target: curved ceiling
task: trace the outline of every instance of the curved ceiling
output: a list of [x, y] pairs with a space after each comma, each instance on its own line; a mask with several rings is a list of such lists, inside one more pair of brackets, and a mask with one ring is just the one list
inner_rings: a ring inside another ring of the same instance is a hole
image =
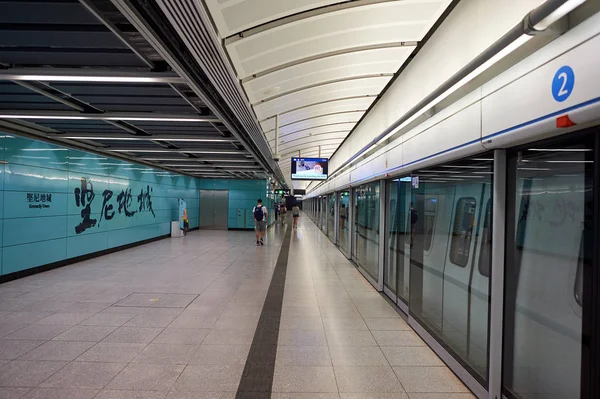
[[358, 0], [348, 1], [332, 0], [204, 0], [227, 53], [273, 151], [275, 146], [276, 115], [279, 115], [281, 170], [288, 172], [291, 156], [330, 156], [352, 130], [450, 4], [452, 0]]

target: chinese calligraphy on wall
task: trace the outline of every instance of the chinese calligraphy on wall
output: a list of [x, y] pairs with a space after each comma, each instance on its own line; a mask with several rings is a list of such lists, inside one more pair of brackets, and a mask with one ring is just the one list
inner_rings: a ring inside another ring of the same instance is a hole
[[[92, 180], [82, 177], [80, 187], [75, 188], [74, 193], [76, 206], [81, 209], [81, 221], [75, 228], [76, 234], [81, 234], [89, 228], [97, 226], [99, 227], [103, 220], [109, 221], [113, 219], [117, 213], [122, 214], [126, 217], [133, 217], [136, 213], [148, 210], [156, 218], [153, 208], [151, 194], [154, 190], [147, 184], [146, 189], [142, 188], [139, 194], [133, 193], [131, 188], [123, 189], [113, 201], [114, 191], [106, 189], [101, 193], [102, 199], [95, 202], [101, 204], [99, 220], [92, 218], [92, 204], [96, 196], [94, 189]], [[135, 199], [138, 204], [133, 204]]]

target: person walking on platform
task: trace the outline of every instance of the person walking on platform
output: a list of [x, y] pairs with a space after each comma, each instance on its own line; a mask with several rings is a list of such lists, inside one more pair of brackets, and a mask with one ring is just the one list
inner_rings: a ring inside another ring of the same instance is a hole
[[280, 213], [281, 225], [282, 223], [282, 226], [285, 221], [287, 209], [286, 205], [282, 203], [280, 206]]
[[256, 241], [256, 245], [259, 246], [264, 245], [264, 239], [267, 223], [268, 214], [266, 207], [262, 205], [262, 199], [258, 199], [257, 204], [253, 209], [253, 215], [255, 223]]
[[293, 224], [293, 228], [297, 228], [297, 224], [300, 210], [297, 203], [296, 202], [292, 208]]

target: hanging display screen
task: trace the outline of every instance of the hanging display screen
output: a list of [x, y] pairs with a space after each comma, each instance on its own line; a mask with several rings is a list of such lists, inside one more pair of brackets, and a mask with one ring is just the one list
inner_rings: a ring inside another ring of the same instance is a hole
[[328, 158], [291, 158], [291, 176], [292, 180], [326, 180], [328, 177]]

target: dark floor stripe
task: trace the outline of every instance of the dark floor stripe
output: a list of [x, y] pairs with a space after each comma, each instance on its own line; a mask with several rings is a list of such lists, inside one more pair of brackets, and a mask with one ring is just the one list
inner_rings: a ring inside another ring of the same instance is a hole
[[281, 249], [258, 323], [235, 399], [255, 399], [270, 398], [272, 389], [278, 338], [286, 276], [291, 236], [291, 228], [288, 228], [285, 233]]

